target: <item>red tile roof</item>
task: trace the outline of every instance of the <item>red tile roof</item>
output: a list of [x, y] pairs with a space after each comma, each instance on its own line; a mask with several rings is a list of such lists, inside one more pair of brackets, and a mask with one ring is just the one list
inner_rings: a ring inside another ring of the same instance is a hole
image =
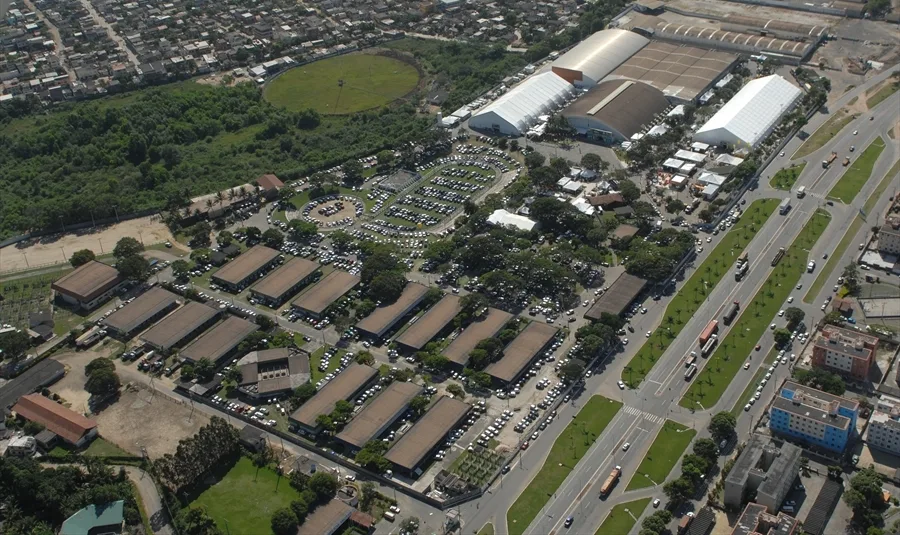
[[18, 403], [13, 407], [13, 411], [24, 418], [42, 424], [47, 429], [71, 443], [77, 443], [87, 432], [96, 427], [97, 423], [39, 394], [35, 393], [20, 397]]
[[258, 178], [257, 182], [259, 186], [262, 190], [266, 190], [279, 189], [284, 187], [284, 183], [274, 174], [265, 174]]

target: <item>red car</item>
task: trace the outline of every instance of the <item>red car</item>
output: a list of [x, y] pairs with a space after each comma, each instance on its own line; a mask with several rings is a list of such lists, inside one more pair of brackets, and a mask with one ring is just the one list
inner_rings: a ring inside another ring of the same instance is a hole
[[529, 442], [527, 441], [523, 443], [521, 447], [522, 450], [527, 450], [527, 449], [529, 446]]
[[755, 350], [758, 351], [762, 348], [761, 347], [758, 343], [755, 347]]

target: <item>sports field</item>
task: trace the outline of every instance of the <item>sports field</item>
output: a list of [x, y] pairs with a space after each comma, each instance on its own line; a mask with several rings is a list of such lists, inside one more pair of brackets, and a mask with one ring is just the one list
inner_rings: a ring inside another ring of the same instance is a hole
[[347, 114], [383, 106], [413, 91], [418, 83], [419, 77], [417, 70], [411, 65], [390, 57], [367, 54], [347, 54], [319, 61], [291, 69], [268, 83], [264, 91], [265, 98], [275, 105], [294, 111], [313, 109], [322, 114]]

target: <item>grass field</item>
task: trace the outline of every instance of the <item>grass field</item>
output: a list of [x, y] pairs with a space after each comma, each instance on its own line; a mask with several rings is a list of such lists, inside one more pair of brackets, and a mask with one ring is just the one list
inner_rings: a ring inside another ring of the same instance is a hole
[[852, 162], [828, 194], [828, 198], [838, 200], [846, 204], [851, 203], [855, 197], [869, 179], [875, 164], [885, 147], [885, 141], [880, 136], [871, 143], [856, 160]]
[[897, 179], [896, 175], [900, 172], [900, 160], [899, 160], [893, 164], [893, 165], [879, 184], [867, 200], [863, 208], [866, 213], [870, 212], [888, 187], [893, 184], [897, 184]]
[[796, 152], [792, 155], [792, 159], [803, 157], [808, 155], [819, 149], [845, 127], [860, 115], [858, 113], [850, 115], [844, 108], [836, 112], [807, 139]]
[[271, 534], [270, 524], [271, 516], [275, 510], [289, 506], [291, 501], [298, 499], [299, 493], [291, 486], [287, 478], [281, 478], [273, 471], [267, 468], [257, 470], [249, 458], [241, 457], [222, 479], [207, 489], [190, 504], [191, 508], [203, 506], [222, 532], [235, 534], [242, 533]]
[[790, 167], [779, 170], [770, 181], [770, 184], [773, 188], [790, 191], [798, 178], [806, 166], [806, 162], [800, 162], [802, 163]]
[[[670, 334], [666, 336], [655, 336], [646, 342], [623, 370], [622, 379], [632, 388], [636, 388], [697, 310], [705, 298], [715, 287], [723, 277], [732, 277], [732, 267], [735, 261], [776, 208], [779, 202], [777, 199], [760, 199], [750, 204], [739, 221], [730, 231], [719, 237], [719, 242], [709, 256], [682, 287], [666, 309], [664, 324]], [[662, 334], [662, 328], [657, 331]]]
[[291, 69], [268, 83], [264, 91], [265, 98], [275, 105], [294, 111], [313, 109], [322, 114], [347, 114], [382, 106], [406, 95], [415, 89], [419, 80], [419, 74], [414, 66], [394, 58], [369, 54], [347, 54], [326, 59]]
[[885, 85], [872, 95], [867, 98], [866, 103], [867, 107], [871, 109], [888, 98], [899, 90], [900, 90], [900, 81], [895, 81]]
[[741, 368], [746, 358], [752, 351], [789, 295], [806, 269], [809, 251], [824, 231], [830, 220], [830, 215], [823, 210], [817, 210], [786, 252], [785, 256], [772, 271], [766, 281], [751, 301], [743, 309], [741, 314], [680, 401], [680, 405], [687, 408], [711, 408], [719, 399]]
[[827, 284], [829, 278], [849, 246], [863, 224], [864, 220], [857, 215], [849, 227], [847, 231], [822, 268], [814, 282], [809, 288], [803, 299], [804, 303], [812, 303], [818, 295], [824, 285]]
[[579, 461], [603, 431], [622, 406], [622, 403], [595, 395], [582, 408], [573, 420], [559, 436], [550, 451], [543, 467], [506, 513], [509, 535], [521, 535], [538, 514], [549, 498], [563, 482]]
[[114, 444], [98, 436], [81, 454], [88, 456], [104, 457], [113, 456], [131, 456], [133, 455]]
[[494, 535], [495, 532], [494, 527], [492, 523], [487, 523], [478, 531], [478, 535]]
[[629, 533], [634, 526], [646, 507], [650, 502], [650, 498], [645, 498], [617, 505], [612, 509], [599, 528], [595, 535], [602, 535], [625, 534]]
[[637, 470], [631, 478], [625, 491], [635, 490], [652, 486], [662, 485], [697, 432], [673, 421], [666, 420]]

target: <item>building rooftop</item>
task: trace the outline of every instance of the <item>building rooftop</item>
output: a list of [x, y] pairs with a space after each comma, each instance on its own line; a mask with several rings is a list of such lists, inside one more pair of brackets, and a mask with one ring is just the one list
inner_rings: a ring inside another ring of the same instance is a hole
[[278, 300], [284, 297], [284, 293], [317, 271], [321, 267], [318, 263], [307, 260], [303, 258], [295, 257], [273, 271], [261, 280], [251, 287], [251, 291], [273, 300]]
[[538, 352], [550, 342], [558, 332], [557, 328], [541, 322], [531, 322], [504, 350], [503, 358], [487, 367], [486, 372], [498, 380], [509, 382], [519, 375], [524, 368], [531, 362]]
[[323, 313], [325, 309], [360, 283], [360, 277], [343, 271], [336, 270], [332, 272], [306, 291], [293, 301], [294, 306], [318, 315]]
[[208, 322], [218, 314], [218, 310], [207, 305], [194, 301], [188, 301], [185, 305], [167, 316], [143, 333], [142, 340], [156, 347], [167, 350], [183, 342], [189, 334]]
[[101, 262], [94, 260], [81, 266], [58, 280], [51, 285], [52, 289], [71, 296], [83, 302], [90, 301], [120, 283], [123, 279], [115, 268]]
[[780, 445], [766, 436], [753, 433], [725, 479], [728, 483], [744, 487], [750, 475], [754, 471], [766, 479], [760, 489], [764, 489], [764, 485], [780, 483], [780, 474], [784, 472], [784, 466], [790, 466], [794, 459], [802, 454], [802, 449], [790, 443], [781, 443]]
[[428, 290], [426, 286], [413, 282], [408, 282], [399, 298], [393, 303], [377, 307], [372, 313], [357, 323], [358, 329], [372, 334], [376, 336], [381, 336], [423, 299]]
[[215, 363], [239, 345], [245, 338], [258, 329], [256, 324], [234, 316], [230, 316], [224, 321], [218, 324], [181, 350], [180, 355], [185, 359], [196, 362], [205, 358]]
[[229, 284], [236, 285], [242, 282], [248, 277], [255, 272], [272, 261], [280, 255], [278, 251], [262, 245], [256, 245], [245, 252], [224, 266], [213, 274], [211, 278], [219, 280]]
[[308, 355], [288, 348], [278, 348], [251, 352], [238, 361], [237, 365], [241, 371], [242, 377], [240, 384], [241, 388], [253, 394], [267, 394], [288, 389], [294, 389], [308, 382], [311, 376]]
[[273, 174], [264, 174], [257, 179], [257, 183], [262, 190], [266, 191], [274, 189], [279, 189], [284, 187], [284, 183], [277, 176]]
[[422, 387], [413, 383], [401, 382], [393, 382], [370, 402], [358, 413], [353, 418], [336, 437], [336, 438], [357, 448], [361, 448], [370, 440], [376, 438], [376, 434], [389, 422], [395, 419], [405, 411], [410, 401], [417, 395], [422, 392]]
[[92, 504], [82, 508], [64, 521], [59, 532], [60, 535], [92, 535], [105, 532], [104, 528], [115, 526], [121, 527], [124, 521], [124, 500], [120, 500], [100, 505]]
[[470, 406], [459, 400], [444, 395], [390, 448], [385, 455], [386, 459], [399, 466], [411, 471], [422, 462], [425, 455], [434, 448], [443, 437], [468, 413]]
[[489, 308], [486, 316], [469, 324], [441, 353], [452, 362], [464, 366], [468, 361], [470, 353], [482, 339], [494, 337], [515, 316], [499, 309]]
[[21, 397], [36, 391], [55, 382], [65, 376], [65, 368], [63, 364], [56, 360], [49, 358], [45, 358], [24, 371], [13, 381], [7, 381], [0, 390], [0, 412], [10, 407]]
[[112, 314], [103, 321], [105, 325], [125, 333], [130, 333], [150, 319], [177, 302], [178, 296], [158, 286], [156, 286], [139, 296], [132, 302]]
[[799, 532], [800, 525], [798, 520], [782, 512], [775, 515], [769, 514], [765, 506], [752, 502], [747, 504], [744, 510], [735, 525], [731, 535], [748, 535], [755, 534], [778, 535], [793, 535]]
[[97, 426], [97, 423], [76, 412], [69, 409], [54, 401], [36, 393], [22, 396], [14, 406], [12, 410], [24, 418], [41, 424], [47, 429], [71, 443], [77, 443], [84, 435]]
[[348, 399], [364, 385], [371, 381], [378, 372], [373, 368], [364, 365], [352, 364], [329, 382], [310, 399], [300, 407], [291, 415], [292, 419], [310, 428], [317, 427], [316, 420], [319, 415], [331, 413], [337, 401]]
[[859, 402], [854, 400], [838, 396], [791, 381], [786, 381], [782, 387], [782, 390], [792, 390], [796, 399], [798, 393], [804, 395], [806, 399], [805, 402], [824, 406], [833, 403], [847, 410], [855, 411], [859, 411]]
[[669, 106], [669, 102], [661, 91], [645, 83], [628, 80], [612, 80], [599, 83], [562, 112], [565, 117], [575, 117], [582, 116], [594, 119], [615, 130], [627, 139], [640, 132], [644, 126], [653, 122], [656, 115], [665, 111]]
[[445, 295], [439, 302], [430, 309], [413, 324], [409, 326], [404, 333], [395, 340], [399, 343], [417, 350], [421, 349], [449, 324], [459, 313], [461, 309], [459, 296], [454, 295]]
[[646, 280], [627, 273], [622, 273], [597, 300], [585, 314], [586, 319], [599, 320], [603, 312], [615, 315], [620, 315], [625, 311], [627, 306], [639, 296], [647, 284]]
[[297, 530], [297, 535], [333, 535], [350, 517], [354, 509], [337, 499], [333, 499], [325, 504], [317, 507], [306, 518]]

